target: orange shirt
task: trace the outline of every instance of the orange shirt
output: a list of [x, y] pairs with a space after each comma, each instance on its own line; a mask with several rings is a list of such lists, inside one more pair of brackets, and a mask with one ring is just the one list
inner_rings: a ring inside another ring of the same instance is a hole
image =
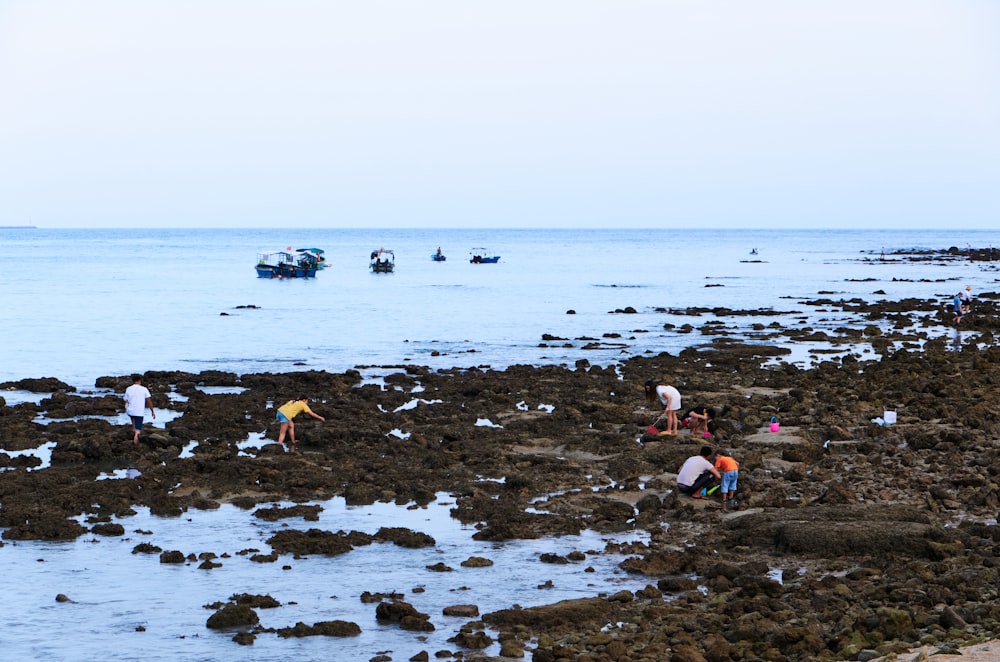
[[730, 471], [737, 471], [739, 466], [735, 459], [729, 456], [720, 456], [717, 457], [714, 467], [722, 473]]

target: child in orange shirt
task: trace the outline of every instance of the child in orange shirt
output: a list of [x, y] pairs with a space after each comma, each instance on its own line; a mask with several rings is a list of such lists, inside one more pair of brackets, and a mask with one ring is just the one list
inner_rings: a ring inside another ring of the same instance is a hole
[[722, 512], [727, 512], [727, 506], [736, 507], [735, 493], [737, 488], [739, 465], [726, 450], [718, 450], [716, 454], [716, 460], [714, 466], [721, 474], [721, 486], [720, 490], [723, 499]]

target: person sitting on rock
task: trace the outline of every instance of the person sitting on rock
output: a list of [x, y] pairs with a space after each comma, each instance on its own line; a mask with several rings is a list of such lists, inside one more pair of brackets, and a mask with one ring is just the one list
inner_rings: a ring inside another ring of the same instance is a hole
[[690, 457], [685, 461], [677, 475], [677, 486], [679, 492], [697, 499], [704, 498], [700, 491], [712, 484], [714, 480], [721, 479], [721, 475], [709, 459], [713, 453], [712, 447], [702, 445], [699, 455]]

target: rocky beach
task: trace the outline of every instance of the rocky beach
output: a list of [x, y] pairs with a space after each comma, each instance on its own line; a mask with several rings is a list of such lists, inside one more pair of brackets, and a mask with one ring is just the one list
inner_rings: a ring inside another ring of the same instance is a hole
[[[0, 524], [4, 543], [123, 536], [136, 506], [166, 519], [228, 503], [289, 525], [258, 552], [260, 563], [303, 563], [381, 541], [412, 549], [435, 545], [420, 528], [384, 527], [374, 534], [311, 528], [316, 502], [342, 495], [349, 504], [395, 503], [420, 507], [447, 493], [454, 499], [453, 518], [475, 526], [477, 541], [553, 538], [585, 531], [645, 533], [644, 541], [584, 552], [572, 549], [538, 559], [542, 578], [545, 564], [587, 564], [589, 556], [612, 552], [628, 555], [619, 568], [646, 586], [536, 607], [479, 612], [473, 594], [450, 615], [467, 617], [447, 650], [424, 650], [404, 658], [373, 650], [367, 660], [501, 659], [689, 662], [898, 659], [916, 649], [944, 654], [1000, 637], [998, 490], [1000, 479], [1000, 354], [996, 293], [978, 292], [974, 312], [955, 329], [940, 299], [881, 301], [841, 300], [822, 294], [805, 305], [849, 315], [855, 322], [824, 332], [785, 321], [747, 327], [740, 319], [772, 311], [685, 309], [689, 332], [706, 340], [674, 355], [650, 353], [610, 365], [470, 367], [436, 370], [419, 366], [363, 366], [340, 373], [147, 372], [143, 377], [157, 408], [180, 412], [162, 428], [147, 428], [134, 446], [129, 428], [103, 419], [120, 413], [128, 375], [103, 376], [86, 393], [49, 376], [4, 383], [0, 388], [44, 394], [36, 402], [0, 403]], [[352, 636], [359, 623], [330, 621], [263, 628], [257, 616], [274, 598], [233, 592], [206, 614], [206, 634], [232, 636], [233, 654], [261, 637]], [[723, 514], [719, 500], [678, 496], [676, 470], [704, 444], [727, 449], [740, 464], [738, 507]], [[710, 438], [645, 434], [656, 413], [643, 400], [642, 385], [648, 378], [678, 386], [686, 405], [716, 408]], [[420, 593], [383, 595], [374, 591], [366, 599], [379, 620], [417, 633], [434, 628], [441, 615], [422, 613]], [[326, 423], [299, 417], [295, 454], [278, 445], [274, 408], [296, 397], [307, 397]], [[186, 563], [209, 569], [228, 560], [159, 548], [155, 531], [133, 553], [158, 554], [160, 563]], [[628, 338], [559, 338], [552, 335], [539, 342], [628, 343]], [[132, 480], [96, 480], [102, 473], [132, 468]], [[12, 452], [50, 446], [50, 466], [30, 454]], [[813, 356], [809, 366], [785, 361], [797, 348]], [[237, 447], [253, 434], [268, 442], [244, 452]], [[882, 425], [885, 412], [896, 412], [896, 424]], [[468, 560], [490, 571], [488, 557]], [[767, 426], [773, 416], [781, 422], [778, 433]], [[499, 643], [499, 657], [481, 652]]]

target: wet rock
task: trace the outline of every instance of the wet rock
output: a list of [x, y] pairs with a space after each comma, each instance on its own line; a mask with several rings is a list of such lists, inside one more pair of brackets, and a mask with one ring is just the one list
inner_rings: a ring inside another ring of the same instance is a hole
[[259, 618], [256, 612], [251, 608], [245, 605], [241, 605], [227, 604], [209, 617], [205, 625], [210, 629], [227, 629], [253, 626], [259, 622]]
[[362, 603], [378, 603], [386, 600], [393, 601], [401, 601], [405, 596], [401, 593], [372, 593], [368, 591], [364, 591], [359, 598]]
[[429, 622], [429, 615], [420, 612], [407, 602], [397, 600], [392, 602], [380, 602], [376, 608], [376, 618], [379, 622], [400, 624], [400, 629], [418, 631], [432, 631], [436, 628]]
[[447, 616], [455, 616], [467, 618], [474, 618], [479, 616], [479, 608], [475, 605], [463, 604], [465, 605], [453, 605], [443, 608], [443, 614]]
[[300, 517], [308, 521], [318, 521], [322, 507], [318, 505], [304, 506], [306, 505], [298, 505], [290, 507], [282, 507], [274, 506], [267, 508], [262, 508], [257, 510], [252, 514], [256, 517], [268, 521], [276, 521], [286, 518]]
[[292, 530], [280, 531], [267, 540], [268, 544], [279, 553], [288, 553], [300, 555], [319, 554], [329, 556], [335, 556], [349, 552], [353, 547], [347, 535], [342, 532], [334, 533], [317, 529], [310, 529], [306, 531]]
[[941, 624], [950, 629], [952, 628], [960, 630], [964, 630], [968, 627], [968, 623], [958, 613], [952, 606], [946, 606], [941, 613]]
[[164, 550], [157, 546], [150, 543], [140, 543], [133, 548], [132, 553], [135, 554], [143, 553], [148, 554], [158, 554]]
[[619, 565], [626, 571], [652, 576], [675, 575], [685, 572], [691, 568], [694, 561], [690, 556], [682, 552], [662, 551], [657, 551], [648, 554], [641, 558], [633, 557], [625, 560]]
[[165, 551], [161, 553], [159, 559], [161, 564], [183, 564], [186, 560], [185, 555], [181, 552], [177, 550], [170, 551]]
[[340, 620], [318, 622], [311, 626], [299, 622], [291, 628], [279, 628], [276, 633], [283, 638], [315, 636], [348, 637], [360, 636], [362, 630], [356, 623]]
[[23, 390], [35, 393], [42, 393], [58, 391], [71, 392], [76, 392], [75, 388], [56, 378], [52, 377], [44, 377], [42, 378], [30, 378], [13, 381], [9, 381], [0, 383], [0, 390]]
[[416, 549], [435, 546], [436, 542], [433, 537], [423, 533], [412, 531], [408, 529], [400, 527], [381, 527], [374, 537], [375, 540], [381, 542], [391, 542], [401, 547]]
[[14, 524], [4, 531], [2, 536], [3, 540], [70, 540], [86, 533], [87, 529], [75, 521], [62, 518], [54, 514], [40, 514], [31, 516], [27, 521]]
[[125, 529], [121, 524], [113, 523], [103, 523], [99, 524], [95, 524], [90, 531], [96, 535], [109, 536], [121, 536], [125, 534]]
[[238, 605], [246, 605], [254, 608], [267, 609], [280, 607], [281, 603], [269, 595], [243, 594], [235, 594], [230, 597], [230, 601]]
[[494, 643], [493, 639], [483, 630], [474, 630], [468, 627], [463, 627], [455, 636], [448, 639], [449, 642], [452, 642], [464, 648], [475, 649], [484, 649], [490, 646]]
[[479, 568], [492, 566], [495, 563], [491, 560], [481, 557], [471, 556], [460, 564], [462, 567]]
[[620, 603], [631, 602], [635, 597], [631, 591], [624, 590], [614, 593], [606, 599], [611, 602], [616, 602]]
[[254, 644], [256, 638], [255, 634], [248, 632], [237, 632], [232, 639], [232, 640], [237, 643], [245, 646]]
[[568, 600], [545, 606], [522, 609], [510, 609], [484, 614], [482, 620], [493, 627], [501, 628], [525, 625], [542, 630], [569, 625], [582, 628], [589, 623], [604, 622], [609, 617], [611, 610], [608, 602], [598, 598], [585, 598], [587, 599]]

